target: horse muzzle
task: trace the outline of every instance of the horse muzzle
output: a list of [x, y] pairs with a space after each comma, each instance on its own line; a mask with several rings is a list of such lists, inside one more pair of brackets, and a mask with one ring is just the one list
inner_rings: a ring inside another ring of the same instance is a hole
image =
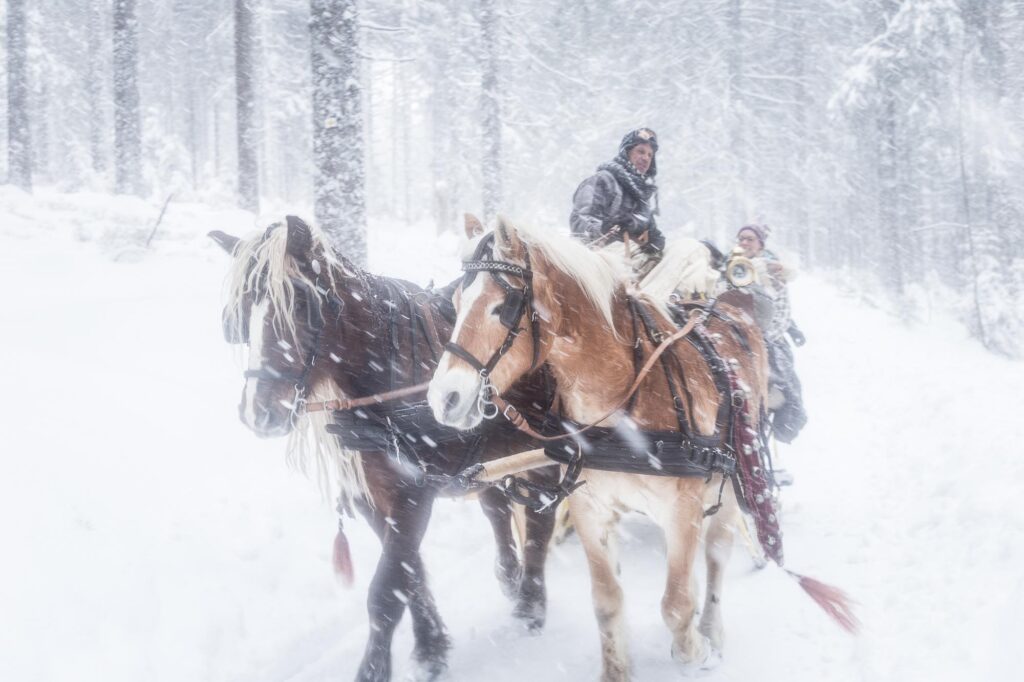
[[427, 398], [435, 419], [438, 423], [461, 430], [469, 430], [479, 425], [484, 417], [480, 407], [479, 397], [482, 389], [481, 377], [478, 373], [467, 368], [458, 367], [436, 373], [428, 388]]
[[262, 438], [274, 438], [288, 435], [292, 427], [292, 412], [283, 408], [279, 410], [269, 410], [258, 403], [248, 407], [244, 400], [239, 406], [239, 418], [253, 433]]

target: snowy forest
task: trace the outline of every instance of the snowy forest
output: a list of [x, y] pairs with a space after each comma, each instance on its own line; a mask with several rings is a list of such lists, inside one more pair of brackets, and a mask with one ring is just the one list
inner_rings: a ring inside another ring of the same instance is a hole
[[[1020, 390], [1024, 376], [1024, 0], [0, 0], [0, 290], [6, 294], [0, 348], [0, 538], [0, 679], [33, 682], [318, 682], [354, 680], [591, 681], [602, 675], [606, 611], [596, 602], [582, 524], [551, 543], [515, 546], [497, 535], [474, 495], [444, 497], [423, 477], [380, 488], [408, 496], [403, 509], [424, 522], [409, 533], [392, 516], [351, 514], [318, 476], [326, 467], [295, 455], [333, 439], [321, 398], [356, 398], [388, 418], [387, 444], [364, 456], [379, 469], [414, 473], [389, 418], [410, 403], [369, 383], [359, 392], [337, 382], [352, 367], [399, 389], [395, 360], [409, 360], [414, 384], [434, 370], [412, 340], [419, 294], [396, 306], [398, 288], [446, 297], [466, 255], [465, 212], [493, 226], [501, 215], [527, 236], [569, 231], [575, 188], [615, 157], [624, 133], [656, 131], [657, 224], [666, 237], [709, 239], [730, 250], [744, 224], [769, 225], [766, 245], [785, 264], [786, 314], [800, 324], [788, 362], [806, 408], [807, 424], [793, 443], [774, 437], [767, 469], [780, 474], [771, 520], [784, 531], [786, 567], [766, 562], [756, 527], [737, 523], [733, 548], [709, 532], [690, 561], [699, 580], [678, 579], [665, 559], [682, 552], [649, 511], [622, 513], [600, 542], [620, 549], [610, 583], [620, 582], [631, 677], [637, 682], [683, 679], [665, 595], [704, 590], [691, 612], [721, 616], [702, 679], [771, 682], [1017, 682], [1024, 596], [1024, 466]], [[319, 255], [298, 275], [286, 269], [293, 306], [260, 299], [270, 264], [232, 246], [235, 235], [297, 263], [280, 225], [302, 217], [348, 261], [327, 271], [345, 274], [323, 289]], [[463, 265], [480, 282], [521, 281], [491, 313], [521, 358], [550, 322], [537, 308], [528, 250], [524, 269], [509, 263]], [[816, 600], [834, 587], [856, 605], [857, 635], [836, 626]], [[282, 416], [280, 432], [254, 422], [257, 386]], [[273, 309], [293, 311], [304, 342], [277, 337]], [[701, 473], [710, 528], [727, 488]], [[518, 566], [538, 546], [547, 550], [543, 585]], [[545, 595], [544, 610], [516, 614], [522, 586]], [[579, 353], [591, 368], [610, 368], [611, 343]], [[741, 424], [719, 408], [707, 429], [724, 438]], [[715, 380], [723, 406], [752, 389]], [[360, 343], [320, 348], [326, 327]], [[324, 368], [323, 396], [301, 384]], [[403, 537], [423, 542], [413, 554], [394, 553]], [[688, 434], [675, 393], [672, 422]], [[700, 499], [640, 492], [649, 501]], [[248, 304], [245, 326], [224, 323]], [[382, 601], [397, 615], [380, 629]], [[567, 417], [560, 397], [546, 416]], [[424, 656], [425, 632], [441, 653]], [[480, 378], [481, 403], [495, 384]]]
[[650, 125], [662, 139], [658, 162], [662, 230], [730, 243], [738, 226], [757, 219], [773, 227], [773, 242], [799, 257], [802, 267], [872, 282], [898, 314], [911, 320], [932, 305], [954, 310], [988, 349], [1019, 357], [1024, 326], [1024, 152], [1024, 3], [999, 0], [689, 0], [685, 2], [620, 0], [399, 0], [4, 0], [4, 54], [0, 178], [27, 191], [34, 186], [133, 194], [152, 200], [232, 201], [257, 214], [262, 206], [315, 207], [315, 218], [357, 261], [365, 261], [365, 231], [384, 218], [442, 231], [456, 228], [464, 211], [501, 214], [565, 229], [574, 186], [613, 153], [624, 131]]

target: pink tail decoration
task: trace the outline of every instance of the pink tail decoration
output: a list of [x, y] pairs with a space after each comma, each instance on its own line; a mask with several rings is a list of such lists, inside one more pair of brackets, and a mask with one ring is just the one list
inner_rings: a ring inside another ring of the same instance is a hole
[[822, 609], [845, 630], [852, 634], [858, 634], [860, 623], [853, 610], [852, 601], [847, 594], [840, 589], [817, 580], [785, 569], [791, 576], [797, 579], [800, 586]]
[[351, 552], [347, 538], [340, 523], [333, 545], [333, 566], [335, 574], [342, 586], [349, 589], [354, 584], [354, 569], [352, 561]]

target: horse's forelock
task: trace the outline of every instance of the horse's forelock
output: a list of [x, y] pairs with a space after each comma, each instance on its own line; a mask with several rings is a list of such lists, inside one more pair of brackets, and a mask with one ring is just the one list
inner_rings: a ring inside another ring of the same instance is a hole
[[[296, 280], [313, 291], [317, 285], [305, 272], [304, 264], [288, 251], [288, 231], [284, 223], [275, 223], [262, 232], [257, 232], [240, 243], [228, 279], [227, 308], [229, 312], [229, 323], [240, 331], [244, 323], [243, 314], [246, 298], [265, 298], [272, 304], [274, 311], [272, 322], [278, 335], [298, 346], [294, 315]], [[321, 287], [334, 288], [334, 269], [341, 266], [319, 229], [311, 228], [312, 247], [311, 252], [322, 264], [320, 270], [327, 282], [320, 282]]]

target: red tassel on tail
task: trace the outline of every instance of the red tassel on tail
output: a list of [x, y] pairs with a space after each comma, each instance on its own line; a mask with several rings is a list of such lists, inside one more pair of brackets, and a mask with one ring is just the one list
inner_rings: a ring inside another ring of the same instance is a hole
[[860, 622], [854, 613], [851, 599], [840, 589], [809, 577], [801, 575], [787, 569], [787, 573], [796, 578], [801, 588], [834, 620], [844, 629], [851, 634], [857, 634], [860, 626]]
[[354, 570], [349, 543], [340, 522], [334, 542], [333, 549], [333, 566], [336, 577], [343, 587], [350, 588], [354, 582]]

